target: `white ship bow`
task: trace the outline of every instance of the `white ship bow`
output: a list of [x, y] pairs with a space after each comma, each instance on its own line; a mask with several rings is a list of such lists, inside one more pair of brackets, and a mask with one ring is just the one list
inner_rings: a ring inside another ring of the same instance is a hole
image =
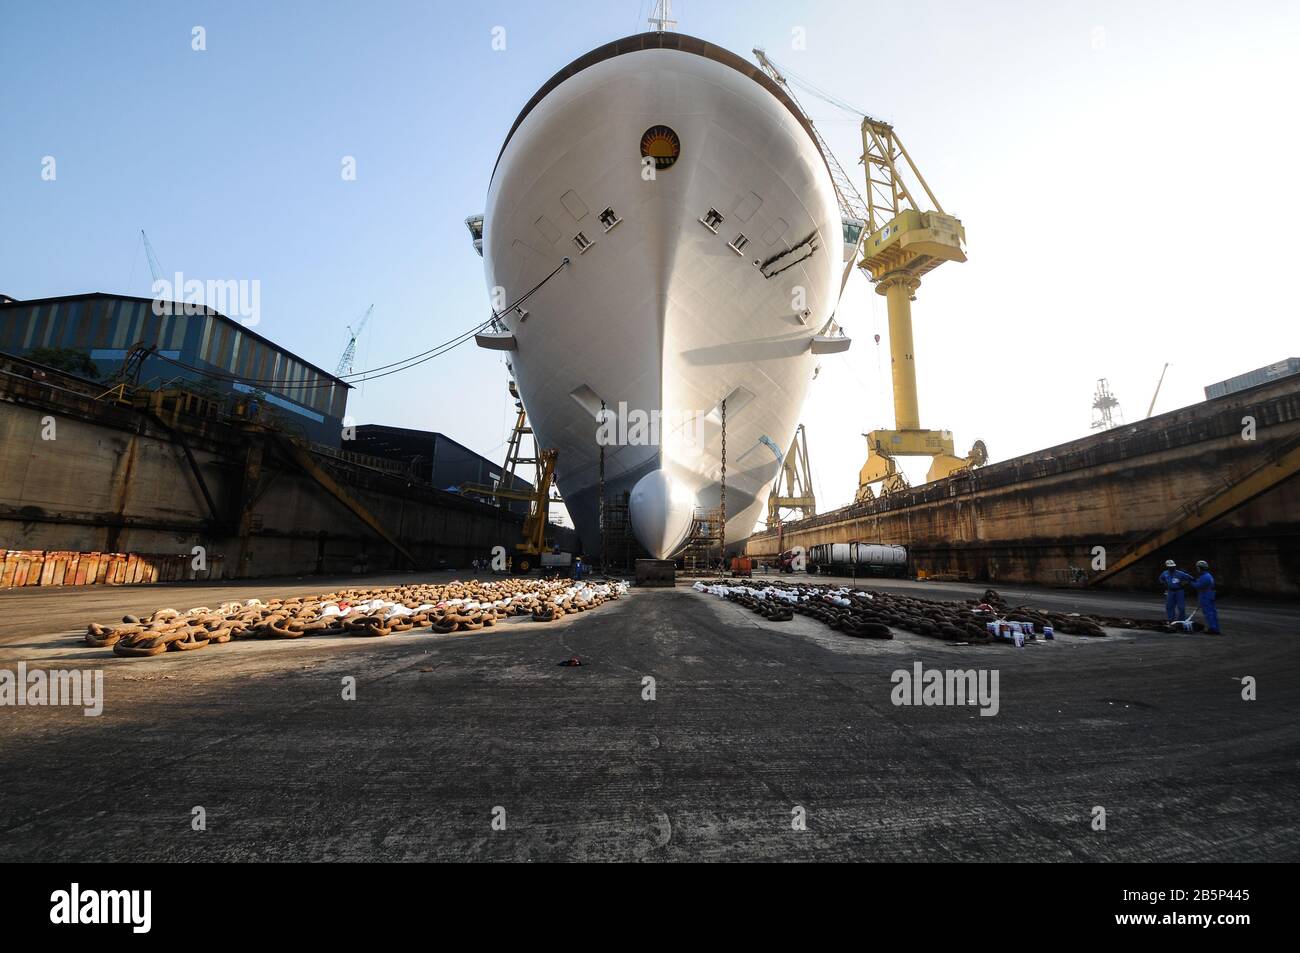
[[508, 358], [540, 445], [558, 448], [559, 486], [589, 553], [599, 547], [596, 517], [601, 404], [614, 415], [656, 418], [652, 443], [635, 427], [621, 427], [605, 449], [605, 495], [628, 492], [633, 530], [651, 556], [670, 557], [684, 545], [694, 513], [720, 506], [723, 468], [722, 401], [726, 401], [726, 506], [728, 541], [740, 541], [752, 531], [794, 432], [815, 361], [811, 339], [828, 322], [838, 291], [843, 242], [835, 194], [823, 160], [798, 111], [757, 68], [715, 46], [676, 33], [634, 36], [594, 51], [558, 73], [526, 107], [502, 150], [489, 193], [483, 239], [488, 282], [499, 300], [513, 301], [552, 272], [566, 256], [572, 260], [521, 309], [502, 316], [515, 341]]

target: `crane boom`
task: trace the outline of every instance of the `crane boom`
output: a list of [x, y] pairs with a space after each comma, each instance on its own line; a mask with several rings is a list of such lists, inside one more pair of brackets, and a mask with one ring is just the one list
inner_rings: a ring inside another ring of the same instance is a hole
[[369, 321], [375, 304], [371, 304], [358, 324], [355, 329], [349, 326], [349, 341], [337, 366], [335, 377], [353, 373], [353, 362], [355, 358], [357, 339], [361, 332]]
[[[163, 274], [162, 270], [152, 246], [145, 231], [141, 228], [141, 233], [147, 260], [151, 273], [154, 282], [165, 280]], [[179, 289], [176, 294], [179, 296]]]
[[866, 222], [869, 234], [879, 230], [895, 218], [908, 206], [919, 212], [926, 211], [915, 198], [900, 170], [903, 166], [920, 186], [935, 212], [946, 214], [891, 124], [875, 118], [799, 77], [784, 71], [759, 48], [754, 51], [761, 68], [789, 94], [804, 115], [808, 115], [791, 88], [791, 82], [830, 105], [861, 118], [868, 195], [864, 200], [833, 155], [813, 123], [809, 120], [816, 139], [832, 170], [832, 176], [841, 199], [841, 208]]
[[1166, 373], [1170, 364], [1166, 362], [1163, 368], [1160, 376], [1157, 385], [1146, 414], [1146, 419], [1151, 416]]
[[[826, 161], [838, 199], [842, 218], [866, 224], [868, 216], [867, 205], [849, 177], [836, 158], [814, 123], [796, 97], [784, 72], [768, 57], [763, 49], [754, 47], [753, 52], [761, 69], [784, 90], [807, 120], [819, 149]], [[841, 108], [848, 108], [844, 104], [834, 103]]]

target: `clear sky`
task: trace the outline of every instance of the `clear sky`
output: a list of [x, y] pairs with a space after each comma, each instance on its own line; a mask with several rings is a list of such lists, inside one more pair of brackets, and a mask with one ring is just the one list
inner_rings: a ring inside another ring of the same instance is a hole
[[[1163, 363], [1171, 362], [1156, 413], [1201, 400], [1203, 385], [1300, 353], [1294, 250], [1300, 213], [1296, 95], [1300, 87], [1300, 4], [1292, 2], [953, 2], [676, 2], [679, 28], [747, 56], [758, 45], [788, 70], [895, 125], [946, 210], [965, 222], [970, 262], [946, 265], [925, 280], [914, 308], [922, 425], [953, 430], [960, 450], [983, 437], [995, 461], [1087, 435], [1095, 379], [1107, 377], [1129, 421], [1144, 416]], [[346, 327], [374, 304], [355, 367], [382, 365], [452, 337], [488, 316], [483, 271], [462, 219], [482, 209], [493, 162], [520, 107], [554, 71], [593, 47], [645, 28], [649, 0], [509, 3], [349, 2], [0, 2], [0, 292], [24, 298], [99, 290], [148, 295], [151, 281], [138, 234], [145, 228], [167, 274], [261, 281], [261, 333], [331, 371], [347, 343]], [[848, 355], [827, 358], [804, 412], [821, 508], [849, 501], [864, 454], [862, 431], [893, 424], [889, 394], [884, 302], [855, 274], [839, 314], [855, 343]], [[413, 371], [367, 384], [349, 402], [356, 420], [439, 430], [491, 457], [501, 458], [511, 419], [501, 358], [468, 345]], [[860, 174], [857, 123], [831, 106], [800, 96], [845, 166]], [[43, 157], [55, 157], [57, 179], [41, 179]], [[355, 157], [356, 181], [341, 176], [344, 156]], [[193, 27], [204, 27], [206, 50], [192, 50]], [[505, 50], [491, 46], [495, 26], [505, 27]], [[791, 48], [798, 27], [807, 48]]]

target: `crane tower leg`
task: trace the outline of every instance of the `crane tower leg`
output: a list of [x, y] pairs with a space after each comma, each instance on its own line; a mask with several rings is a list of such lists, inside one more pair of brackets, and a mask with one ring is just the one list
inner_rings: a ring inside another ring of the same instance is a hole
[[920, 283], [919, 279], [905, 272], [896, 272], [877, 282], [876, 291], [886, 297], [891, 357], [891, 371], [894, 401], [895, 427], [899, 430], [919, 430], [920, 426], [913, 341], [911, 302]]
[[867, 434], [869, 455], [859, 474], [859, 488], [855, 498], [859, 502], [874, 498], [876, 485], [881, 496], [907, 489], [908, 483], [896, 464], [899, 457], [931, 457], [931, 463], [926, 479], [931, 482], [984, 463], [988, 453], [979, 440], [966, 457], [956, 456], [951, 432], [921, 429], [916, 379], [911, 305], [921, 280], [910, 268], [899, 268], [882, 275], [876, 282], [876, 292], [885, 297], [887, 306], [895, 423], [895, 429], [873, 431]]

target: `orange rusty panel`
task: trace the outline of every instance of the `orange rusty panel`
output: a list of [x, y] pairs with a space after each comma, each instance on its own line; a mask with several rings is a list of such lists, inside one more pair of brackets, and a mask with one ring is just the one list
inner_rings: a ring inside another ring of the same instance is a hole
[[117, 553], [25, 550], [7, 550], [0, 554], [0, 588], [20, 586], [77, 586], [103, 584], [114, 585], [147, 584], [182, 580], [203, 575], [209, 578], [221, 578], [222, 556], [211, 557], [208, 571], [204, 574], [190, 573], [191, 556], [184, 554], [156, 553]]

